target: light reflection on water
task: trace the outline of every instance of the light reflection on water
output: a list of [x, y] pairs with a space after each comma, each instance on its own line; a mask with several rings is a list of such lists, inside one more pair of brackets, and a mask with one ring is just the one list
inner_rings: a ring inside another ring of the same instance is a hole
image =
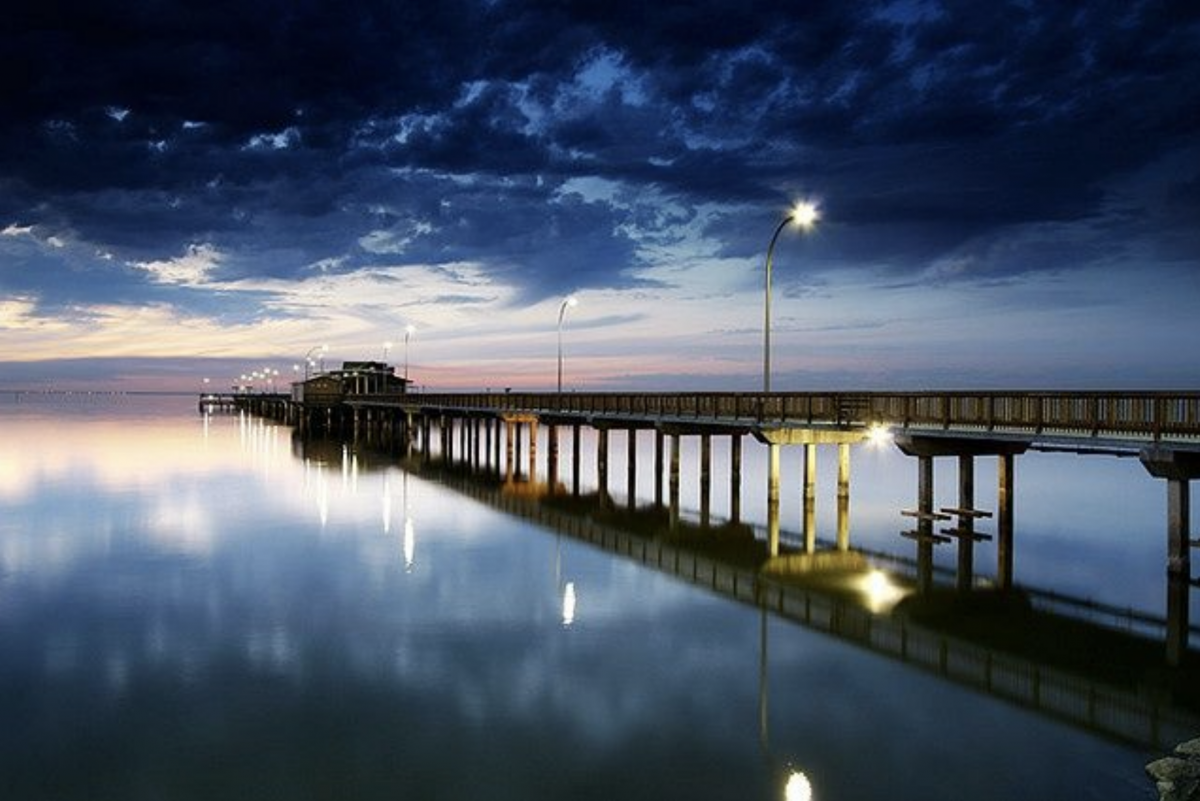
[[[0, 786], [13, 798], [780, 798], [792, 773], [803, 773], [814, 798], [1149, 798], [1145, 750], [1108, 741], [722, 597], [496, 511], [384, 459], [338, 444], [297, 450], [289, 429], [238, 416], [198, 417], [189, 399], [124, 399], [78, 409], [0, 406], [0, 769]], [[1018, 460], [1018, 580], [1162, 613], [1165, 552], [1160, 489], [1135, 462], [1034, 455]], [[855, 452], [852, 537], [857, 545], [903, 553], [898, 510], [915, 504], [915, 470], [893, 451]], [[743, 517], [760, 523], [766, 514], [762, 454], [747, 446], [743, 477]], [[819, 531], [833, 532], [833, 458], [820, 463]], [[938, 464], [939, 505], [953, 505], [954, 471]], [[614, 434], [610, 485], [624, 490], [623, 446]], [[981, 459], [975, 480], [982, 500], [995, 478]], [[727, 491], [715, 480], [712, 513], [727, 514]], [[685, 472], [683, 504], [698, 507], [696, 482]], [[786, 527], [799, 528], [798, 492], [792, 492]], [[638, 496], [653, 498], [648, 468], [638, 474]], [[800, 466], [785, 450], [785, 475], [797, 486]], [[717, 440], [713, 476], [729, 455]], [[696, 465], [694, 445], [685, 440], [684, 465]], [[594, 465], [584, 461], [583, 481], [594, 488]]]

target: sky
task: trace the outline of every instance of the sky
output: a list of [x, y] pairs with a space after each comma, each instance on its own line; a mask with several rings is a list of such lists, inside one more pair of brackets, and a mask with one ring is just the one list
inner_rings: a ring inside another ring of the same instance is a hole
[[773, 252], [772, 389], [1200, 388], [1200, 6], [1193, 2], [626, 2], [227, 0], [15, 0], [0, 27], [0, 388], [192, 389], [230, 386], [241, 373], [270, 368], [287, 382], [313, 348], [328, 344], [326, 362], [386, 358], [425, 389], [553, 389], [560, 340], [567, 390], [761, 390], [765, 256], [773, 232], [796, 202], [816, 203], [821, 217], [810, 231], [784, 227]]

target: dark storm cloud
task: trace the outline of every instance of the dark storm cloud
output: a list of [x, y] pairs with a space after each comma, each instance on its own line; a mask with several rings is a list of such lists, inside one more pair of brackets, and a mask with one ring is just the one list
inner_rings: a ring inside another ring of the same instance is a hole
[[[1160, 193], [1170, 204], [1126, 196], [1121, 214], [1144, 243], [1161, 241], [1174, 259], [1196, 259], [1196, 241], [1183, 222], [1200, 216], [1198, 150], [1200, 8], [1185, 2], [803, 4], [592, 2], [305, 2], [231, 3], [41, 2], [8, 9], [0, 45], [6, 77], [0, 95], [0, 223], [65, 232], [127, 261], [173, 258], [199, 242], [226, 253], [221, 277], [296, 276], [322, 262], [344, 272], [385, 263], [477, 261], [526, 300], [580, 288], [630, 286], [644, 263], [640, 244], [678, 241], [699, 207], [730, 206], [708, 229], [721, 255], [754, 256], [762, 249], [763, 232], [793, 195], [821, 197], [829, 225], [810, 247], [828, 267], [864, 265], [915, 275], [946, 259], [975, 265], [964, 275], [1010, 275], [1046, 267], [997, 244], [1021, 226], [1090, 225], [1092, 241], [1054, 260], [1056, 270], [1086, 263], [1107, 252], [1097, 225], [1113, 213], [1114, 185], [1174, 155], [1178, 167]], [[588, 195], [572, 181], [603, 180], [614, 192]]]

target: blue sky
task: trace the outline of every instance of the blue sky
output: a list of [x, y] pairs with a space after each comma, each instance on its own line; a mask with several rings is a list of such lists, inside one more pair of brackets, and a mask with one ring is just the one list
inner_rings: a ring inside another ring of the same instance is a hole
[[773, 388], [1200, 387], [1200, 113], [1200, 8], [1189, 2], [744, 3], [332, 2], [20, 2], [0, 34], [0, 311], [0, 385], [189, 389], [269, 366], [286, 376], [314, 345], [329, 344], [329, 359], [403, 358], [404, 327], [414, 325], [408, 353], [414, 380], [430, 388], [553, 387], [559, 303], [575, 292], [564, 326], [565, 385], [580, 389], [756, 389], [761, 386], [763, 265], [771, 232], [796, 200], [816, 201], [823, 217], [811, 233], [784, 232], [774, 253]]

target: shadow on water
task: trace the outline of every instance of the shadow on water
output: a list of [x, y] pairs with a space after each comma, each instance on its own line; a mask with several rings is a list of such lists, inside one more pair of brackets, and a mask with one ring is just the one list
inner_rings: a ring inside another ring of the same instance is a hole
[[1200, 731], [1200, 653], [1189, 648], [1178, 666], [1167, 665], [1161, 640], [1040, 608], [1031, 597], [1037, 590], [956, 587], [952, 577], [923, 592], [913, 563], [901, 558], [853, 549], [839, 550], [828, 543], [811, 554], [785, 544], [803, 539], [783, 538], [784, 546], [773, 556], [765, 532], [745, 523], [715, 521], [708, 525], [671, 515], [662, 505], [619, 505], [602, 492], [573, 493], [567, 486], [508, 475], [488, 463], [481, 466], [339, 440], [306, 438], [295, 432], [292, 449], [298, 457], [335, 466], [350, 452], [360, 471], [399, 469], [450, 489], [488, 507], [690, 583], [773, 616], [819, 631], [937, 676], [1115, 740], [1150, 749], [1167, 749]]

